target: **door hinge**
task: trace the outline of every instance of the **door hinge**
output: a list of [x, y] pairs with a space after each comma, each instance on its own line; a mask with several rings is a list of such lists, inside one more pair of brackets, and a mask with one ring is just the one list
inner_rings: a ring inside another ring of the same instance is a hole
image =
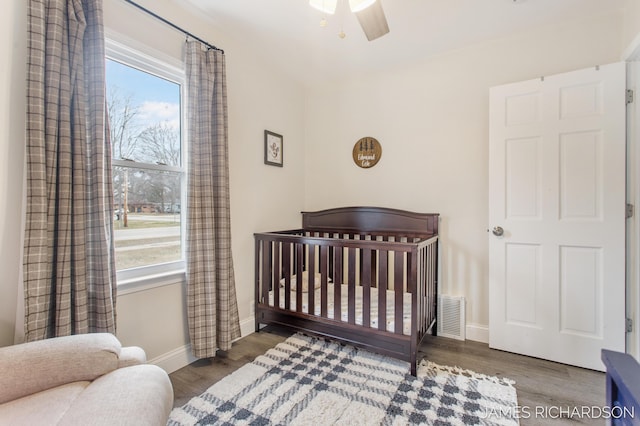
[[629, 104], [633, 103], [634, 101], [634, 92], [632, 89], [628, 89], [626, 92], [626, 103]]
[[626, 332], [629, 333], [633, 332], [633, 319], [629, 318], [626, 318]]
[[634, 215], [634, 205], [632, 204], [627, 203], [626, 205], [625, 214], [627, 219], [630, 218], [632, 218]]

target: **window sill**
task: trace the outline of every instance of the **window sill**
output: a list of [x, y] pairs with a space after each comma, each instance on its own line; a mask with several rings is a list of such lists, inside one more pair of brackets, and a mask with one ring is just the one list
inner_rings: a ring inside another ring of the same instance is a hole
[[147, 290], [168, 285], [181, 284], [186, 282], [186, 273], [185, 269], [180, 269], [161, 273], [142, 276], [118, 281], [117, 290], [117, 295], [124, 295]]

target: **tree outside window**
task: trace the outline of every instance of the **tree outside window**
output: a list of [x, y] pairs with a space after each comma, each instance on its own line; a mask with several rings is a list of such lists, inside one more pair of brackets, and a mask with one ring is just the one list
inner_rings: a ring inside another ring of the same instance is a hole
[[112, 59], [107, 58], [107, 97], [112, 149], [114, 204], [114, 226], [116, 254], [116, 264], [118, 271], [144, 267], [182, 260], [181, 228], [182, 211], [181, 207], [183, 171], [182, 167], [181, 120], [181, 84]]

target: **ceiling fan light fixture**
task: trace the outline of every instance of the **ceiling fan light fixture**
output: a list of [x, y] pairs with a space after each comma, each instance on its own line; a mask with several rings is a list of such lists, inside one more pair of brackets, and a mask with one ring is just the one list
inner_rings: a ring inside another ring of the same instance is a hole
[[349, 0], [349, 5], [352, 12], [358, 12], [363, 10], [369, 7], [374, 4], [377, 0]]
[[337, 0], [309, 0], [309, 4], [316, 9], [328, 14], [334, 14], [336, 10], [337, 6]]

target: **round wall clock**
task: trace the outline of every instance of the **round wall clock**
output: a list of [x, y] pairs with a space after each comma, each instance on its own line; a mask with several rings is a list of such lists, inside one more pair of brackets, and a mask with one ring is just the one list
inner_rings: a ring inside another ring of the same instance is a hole
[[370, 168], [376, 165], [381, 158], [382, 150], [380, 143], [374, 137], [363, 137], [357, 141], [353, 148], [352, 154], [355, 164], [362, 168]]

